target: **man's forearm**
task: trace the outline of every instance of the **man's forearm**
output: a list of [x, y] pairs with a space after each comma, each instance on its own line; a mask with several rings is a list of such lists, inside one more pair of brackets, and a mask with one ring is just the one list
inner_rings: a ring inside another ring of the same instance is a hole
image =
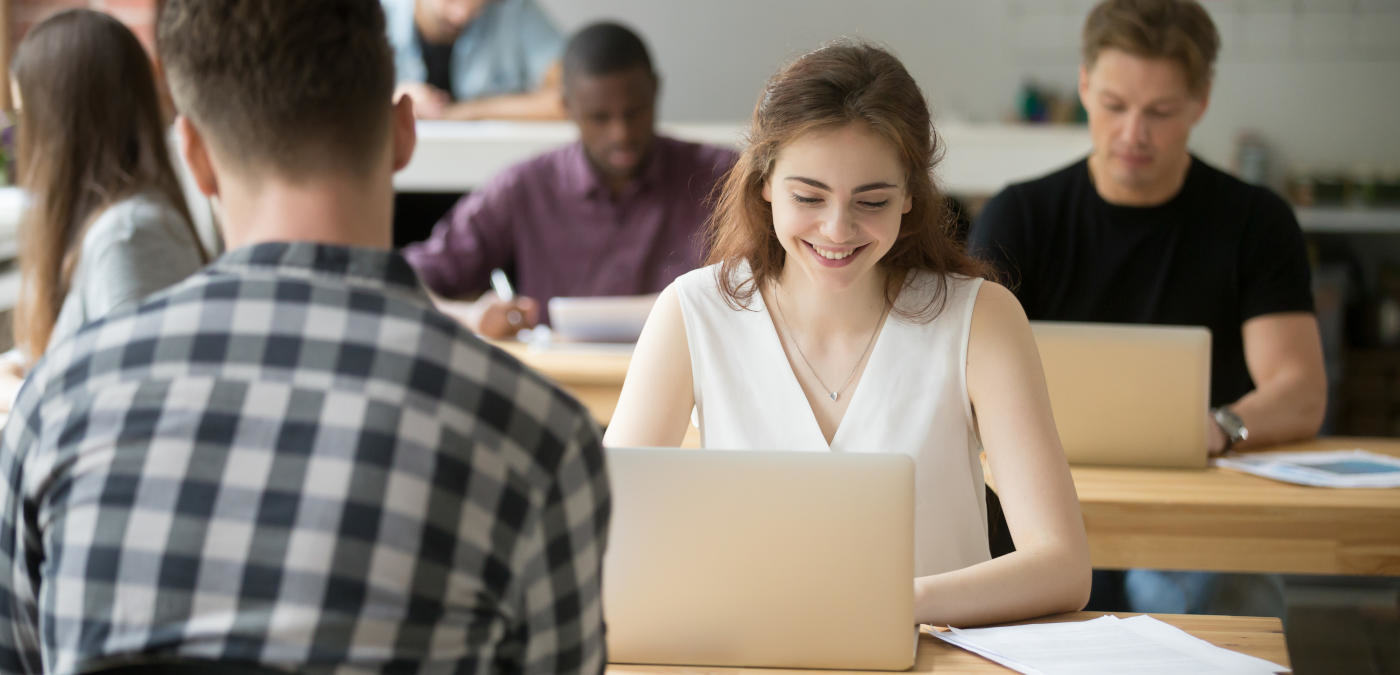
[[1249, 433], [1248, 439], [1235, 444], [1232, 449], [1261, 447], [1315, 436], [1323, 421], [1326, 409], [1326, 380], [1299, 372], [1283, 375], [1264, 383], [1228, 407], [1242, 418]]
[[448, 105], [443, 114], [443, 119], [460, 120], [498, 119], [515, 120], [559, 120], [565, 118], [559, 91], [552, 89], [544, 89], [529, 93], [504, 95], [460, 102]]

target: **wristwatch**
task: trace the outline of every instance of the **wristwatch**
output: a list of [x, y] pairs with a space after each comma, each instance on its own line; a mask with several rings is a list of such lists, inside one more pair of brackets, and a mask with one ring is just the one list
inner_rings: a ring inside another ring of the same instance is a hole
[[1212, 416], [1215, 422], [1225, 435], [1226, 439], [1225, 450], [1229, 450], [1234, 444], [1248, 439], [1249, 433], [1241, 417], [1226, 407], [1222, 406], [1212, 410]]

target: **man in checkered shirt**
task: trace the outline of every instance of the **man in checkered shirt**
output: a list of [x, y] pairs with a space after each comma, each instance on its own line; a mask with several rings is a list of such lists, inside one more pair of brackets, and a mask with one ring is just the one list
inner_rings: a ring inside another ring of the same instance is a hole
[[411, 101], [390, 102], [394, 71], [378, 0], [168, 0], [159, 22], [159, 47], [181, 118], [185, 157], [201, 190], [221, 201], [229, 255], [135, 309], [105, 318], [48, 351], [21, 393], [0, 444], [0, 671], [70, 673], [143, 659], [203, 659], [308, 672], [598, 672], [605, 663], [600, 588], [610, 497], [597, 428], [578, 403], [435, 311], [407, 263], [390, 250], [391, 174], [407, 163], [415, 140]]

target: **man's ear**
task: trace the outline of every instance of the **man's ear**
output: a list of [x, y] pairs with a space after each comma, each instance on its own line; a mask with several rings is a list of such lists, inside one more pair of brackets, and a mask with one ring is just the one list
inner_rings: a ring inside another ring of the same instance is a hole
[[411, 96], [402, 96], [393, 106], [391, 125], [392, 129], [393, 155], [393, 171], [402, 170], [410, 161], [416, 146], [416, 123]]
[[217, 177], [207, 144], [198, 130], [188, 117], [181, 115], [176, 118], [176, 126], [181, 142], [181, 156], [195, 183], [201, 193], [208, 197], [217, 197], [219, 192]]

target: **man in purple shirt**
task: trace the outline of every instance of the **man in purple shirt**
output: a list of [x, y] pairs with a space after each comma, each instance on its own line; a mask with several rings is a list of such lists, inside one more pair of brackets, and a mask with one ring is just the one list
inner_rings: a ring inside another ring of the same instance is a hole
[[569, 40], [564, 53], [564, 107], [581, 134], [578, 142], [513, 166], [462, 200], [439, 222], [429, 240], [405, 248], [404, 255], [430, 290], [444, 298], [470, 297], [487, 290], [493, 268], [511, 271], [519, 295], [509, 302], [488, 291], [474, 302], [441, 302], [440, 307], [486, 337], [504, 337], [548, 319], [543, 310], [551, 297], [656, 294], [679, 275], [700, 265], [702, 253], [701, 229], [710, 212], [710, 193], [737, 159], [734, 151], [666, 138], [654, 132], [654, 109], [659, 83], [645, 46], [637, 35], [619, 24], [599, 23], [582, 29]]

